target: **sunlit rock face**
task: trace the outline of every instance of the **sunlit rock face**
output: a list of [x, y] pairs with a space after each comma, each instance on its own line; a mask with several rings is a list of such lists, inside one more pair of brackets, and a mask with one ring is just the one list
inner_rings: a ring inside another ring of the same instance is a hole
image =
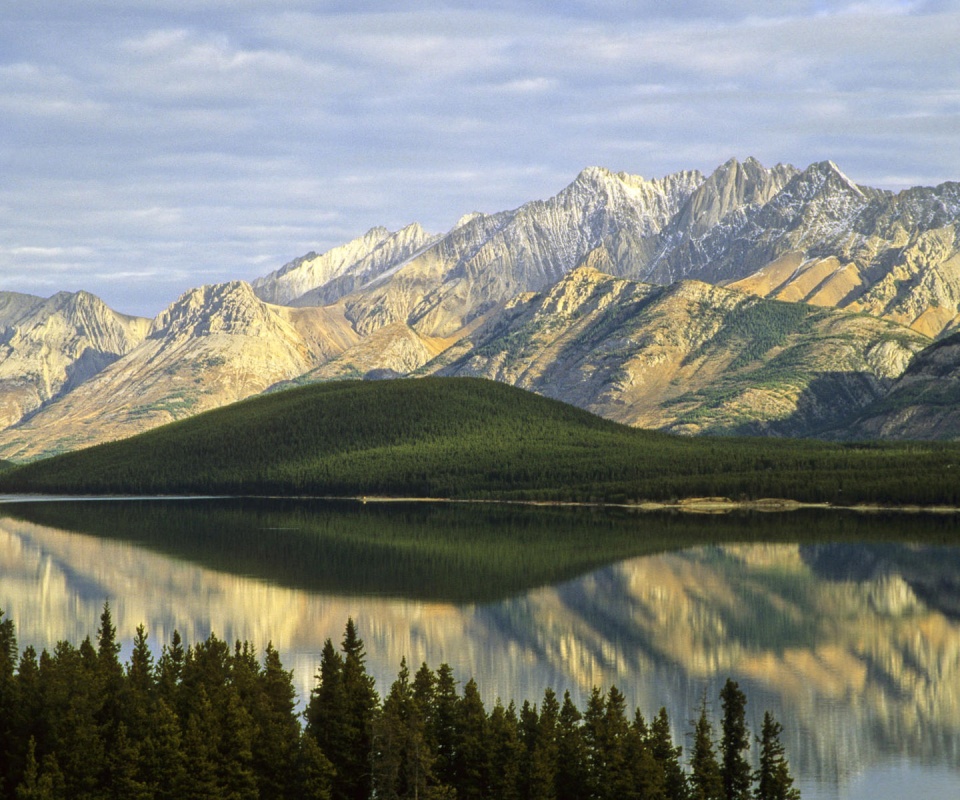
[[9, 292], [0, 292], [0, 429], [13, 424], [52, 399], [76, 387], [136, 347], [148, 333], [150, 320], [122, 315], [109, 308], [98, 298], [86, 292], [61, 292], [47, 299]]
[[778, 303], [690, 279], [665, 287], [616, 278], [600, 270], [609, 266], [609, 254], [602, 249], [590, 253], [588, 264], [573, 271], [545, 292], [519, 296], [499, 315], [464, 338], [425, 368], [446, 376], [479, 376], [504, 382], [572, 403], [625, 424], [684, 433], [736, 432], [753, 434], [810, 435], [880, 398], [929, 340], [911, 329], [872, 317]]
[[289, 309], [262, 303], [247, 283], [237, 282], [207, 286], [186, 293], [156, 318], [138, 344], [71, 391], [54, 399], [23, 424], [0, 433], [0, 455], [19, 461], [124, 437], [258, 394], [278, 382], [295, 378], [356, 342], [358, 337], [328, 309]]
[[[487, 703], [497, 697], [538, 700], [546, 686], [570, 691], [581, 704], [592, 687], [616, 684], [648, 717], [665, 704], [681, 739], [705, 691], [712, 703], [726, 677], [738, 679], [749, 697], [749, 718], [755, 731], [766, 708], [781, 719], [795, 772], [831, 784], [894, 756], [935, 764], [953, 765], [960, 742], [960, 626], [957, 599], [942, 587], [960, 587], [954, 549], [880, 548], [864, 545], [746, 545], [705, 548], [619, 562], [571, 581], [485, 604], [459, 604], [305, 592], [203, 567], [129, 545], [5, 519], [0, 524], [0, 605], [16, 623], [21, 645], [52, 648], [59, 638], [76, 642], [94, 633], [103, 602], [109, 599], [120, 636], [128, 645], [138, 624], [146, 625], [156, 648], [168, 641], [175, 628], [191, 643], [214, 633], [228, 641], [249, 640], [262, 649], [271, 640], [293, 672], [301, 699], [309, 695], [324, 639], [340, 640], [347, 617], [355, 619], [368, 650], [370, 670], [384, 693], [404, 658], [412, 665], [450, 663], [461, 680], [476, 676]], [[935, 601], [923, 600], [936, 587]]]

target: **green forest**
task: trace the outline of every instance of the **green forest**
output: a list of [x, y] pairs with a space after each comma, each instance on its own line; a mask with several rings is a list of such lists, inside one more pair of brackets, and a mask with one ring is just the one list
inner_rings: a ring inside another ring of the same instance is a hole
[[366, 649], [352, 620], [348, 621], [339, 649], [326, 640], [313, 691], [300, 715], [290, 672], [284, 669], [277, 651], [269, 644], [261, 658], [250, 642], [228, 644], [213, 635], [186, 648], [176, 631], [155, 660], [144, 627], [138, 627], [129, 660], [123, 665], [109, 605], [105, 603], [95, 641], [88, 637], [78, 646], [61, 640], [53, 652], [19, 651], [13, 622], [0, 616], [0, 797], [16, 800], [192, 798], [366, 800], [370, 798], [541, 800], [794, 800], [798, 796], [780, 737], [782, 726], [767, 712], [758, 736], [746, 728], [746, 695], [729, 679], [720, 692], [721, 718], [714, 723], [704, 697], [692, 729], [689, 755], [672, 740], [670, 721], [664, 708], [648, 720], [637, 710], [630, 715], [623, 694], [615, 687], [593, 690], [583, 710], [548, 688], [539, 703], [496, 702], [488, 711], [472, 678], [460, 687], [449, 665], [422, 666], [412, 675], [405, 662], [382, 700], [365, 666]]
[[952, 443], [847, 443], [761, 438], [682, 437], [635, 429], [600, 418], [577, 408], [495, 382], [466, 378], [429, 378], [413, 380], [336, 382], [296, 388], [250, 399], [123, 440], [15, 467], [0, 474], [0, 492], [103, 494], [204, 494], [336, 497], [378, 496], [628, 503], [712, 496], [735, 499], [784, 498], [810, 503], [960, 506], [960, 445]]

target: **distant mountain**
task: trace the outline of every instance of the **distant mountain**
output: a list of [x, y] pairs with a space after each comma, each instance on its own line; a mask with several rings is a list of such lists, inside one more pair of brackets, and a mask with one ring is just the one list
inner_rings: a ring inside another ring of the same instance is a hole
[[[830, 160], [798, 168], [732, 159], [708, 176], [688, 170], [654, 180], [591, 166], [553, 197], [492, 214], [467, 213], [444, 235], [429, 234], [415, 223], [394, 232], [380, 227], [323, 254], [310, 253], [249, 284], [237, 281], [187, 292], [153, 321], [117, 315], [91, 294], [59, 294], [49, 299], [0, 292], [0, 458], [22, 459], [124, 436], [286, 384], [357, 377], [382, 378], [438, 372], [487, 375], [539, 391], [630, 423], [677, 431], [796, 435], [835, 431], [885, 398], [915, 352], [960, 328], [960, 183], [893, 193], [857, 185]], [[917, 429], [888, 420], [856, 423], [865, 435], [910, 436]], [[924, 436], [954, 436], [946, 423], [926, 426]], [[789, 307], [749, 301], [749, 296], [789, 302]]]
[[600, 415], [635, 426], [687, 433], [738, 433], [804, 436], [882, 396], [914, 355], [930, 341], [908, 328], [870, 317], [762, 299], [696, 281], [684, 281], [663, 287], [617, 279], [587, 266], [573, 271], [543, 294], [522, 295], [501, 314], [459, 342], [423, 369], [440, 375], [488, 377], [579, 405]]
[[257, 394], [277, 382], [294, 378], [357, 341], [357, 337], [348, 326], [325, 309], [291, 309], [263, 304], [245, 282], [201, 287], [186, 293], [153, 321], [147, 336], [135, 347], [19, 425], [0, 432], [0, 451], [15, 461], [123, 437]]
[[361, 237], [321, 255], [310, 253], [286, 265], [279, 270], [253, 282], [254, 292], [265, 302], [284, 305], [303, 306], [332, 304], [345, 295], [365, 287], [396, 268], [439, 238], [428, 234], [415, 222], [394, 234], [381, 227], [372, 229]]
[[0, 292], [0, 429], [13, 424], [58, 396], [68, 392], [137, 346], [147, 334], [151, 322], [147, 319], [125, 316], [111, 310], [98, 298], [86, 292], [69, 293], [61, 292], [47, 299], [16, 293]]
[[929, 440], [942, 439], [960, 440], [960, 332], [935, 343], [917, 355], [906, 370], [885, 395], [866, 407], [854, 420], [836, 431], [836, 435], [845, 438], [869, 439], [884, 438]]

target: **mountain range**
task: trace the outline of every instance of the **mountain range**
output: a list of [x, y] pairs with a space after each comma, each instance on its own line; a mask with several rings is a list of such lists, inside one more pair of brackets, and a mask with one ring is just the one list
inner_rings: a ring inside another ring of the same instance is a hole
[[386, 378], [432, 374], [481, 376], [521, 386], [632, 425], [677, 432], [871, 438], [958, 438], [960, 334], [960, 183], [893, 192], [857, 185], [830, 160], [798, 168], [730, 160], [708, 176], [690, 170], [653, 180], [592, 166], [552, 198], [493, 214], [467, 213], [446, 234], [431, 234], [415, 223], [395, 232], [380, 227], [323, 254], [309, 253], [250, 283], [234, 281], [187, 291], [153, 320], [121, 315], [87, 292], [42, 298], [0, 291], [0, 458], [24, 460], [128, 435], [289, 384], [353, 377]]

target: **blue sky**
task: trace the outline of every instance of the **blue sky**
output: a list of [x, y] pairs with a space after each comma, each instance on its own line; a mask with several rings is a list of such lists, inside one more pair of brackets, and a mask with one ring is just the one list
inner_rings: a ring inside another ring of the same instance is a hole
[[613, 2], [319, 2], [175, 0], [29, 0], [0, 7], [0, 289], [41, 294], [86, 288], [120, 311], [152, 316], [189, 287], [237, 278], [253, 279], [310, 250], [323, 251], [380, 224], [395, 229], [415, 220], [439, 233], [468, 211], [494, 212], [556, 193], [589, 164], [654, 177], [682, 169], [710, 171], [732, 156], [800, 165], [831, 158], [856, 182], [893, 189], [960, 179], [960, 2], [770, 2]]

